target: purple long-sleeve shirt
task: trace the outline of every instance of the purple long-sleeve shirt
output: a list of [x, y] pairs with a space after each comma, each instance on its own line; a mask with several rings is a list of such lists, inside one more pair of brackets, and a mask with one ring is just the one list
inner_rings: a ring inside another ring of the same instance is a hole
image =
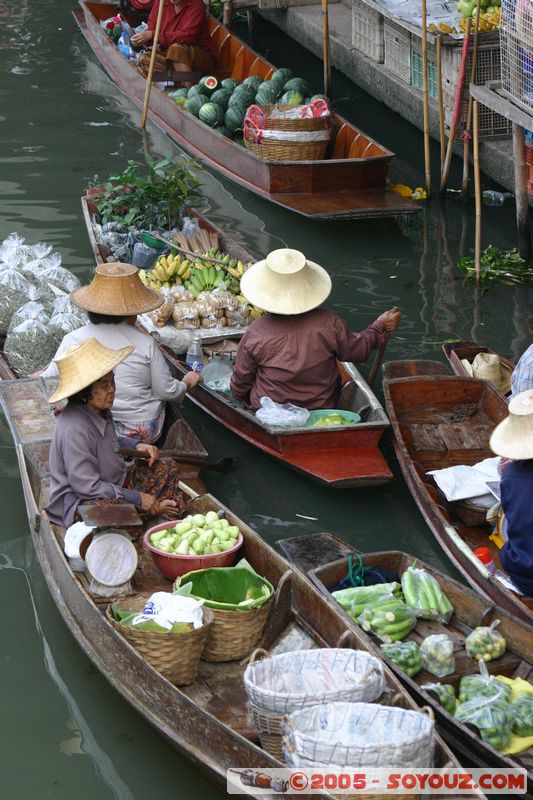
[[115, 452], [120, 447], [135, 448], [140, 440], [116, 436], [111, 413], [104, 417], [84, 405], [68, 403], [58, 418], [51, 444], [49, 461], [50, 469], [50, 498], [46, 510], [51, 521], [68, 528], [73, 522], [77, 508], [82, 501], [106, 498], [116, 498], [142, 507], [140, 493], [136, 490], [124, 488], [123, 484], [127, 473], [125, 460]]
[[239, 345], [231, 381], [231, 391], [236, 398], [245, 399], [249, 396], [253, 409], [260, 408], [260, 397], [267, 396], [279, 403], [289, 402], [310, 409], [333, 408], [338, 394], [338, 378], [337, 361], [364, 362], [374, 348], [379, 347], [383, 341], [383, 330], [375, 321], [362, 333], [351, 332], [345, 322], [330, 310], [318, 308], [305, 313], [292, 316], [268, 314], [254, 321], [249, 327]]

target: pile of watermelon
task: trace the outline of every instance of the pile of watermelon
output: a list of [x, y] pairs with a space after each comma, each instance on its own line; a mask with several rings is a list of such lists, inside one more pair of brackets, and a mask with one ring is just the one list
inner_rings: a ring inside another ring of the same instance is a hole
[[276, 103], [299, 105], [319, 98], [328, 99], [325, 95], [318, 94], [310, 96], [308, 85], [304, 79], [293, 76], [289, 68], [282, 68], [275, 71], [269, 80], [264, 81], [258, 76], [249, 76], [242, 83], [230, 78], [219, 81], [215, 76], [206, 76], [189, 89], [181, 88], [168, 95], [179, 105], [224, 136], [243, 144], [242, 135], [243, 122], [248, 108], [251, 104], [264, 105]]

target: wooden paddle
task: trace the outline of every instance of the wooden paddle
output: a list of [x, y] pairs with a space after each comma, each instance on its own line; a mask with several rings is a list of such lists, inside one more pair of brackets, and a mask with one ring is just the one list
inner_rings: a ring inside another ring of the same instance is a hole
[[[233, 457], [227, 457], [214, 461], [210, 461], [200, 456], [193, 456], [181, 453], [182, 452], [171, 450], [159, 450], [160, 457], [168, 457], [183, 464], [198, 466], [201, 468], [221, 472], [226, 472], [231, 468], [233, 461]], [[118, 454], [128, 458], [144, 460], [148, 460], [150, 457], [148, 453], [134, 449], [124, 448], [117, 449]]]
[[152, 79], [157, 51], [161, 24], [162, 20], [164, 4], [164, 0], [160, 0], [158, 11], [154, 36], [152, 43], [152, 49], [151, 56], [146, 84], [144, 102], [140, 125], [141, 130], [143, 130], [146, 124], [151, 88]]
[[[374, 382], [382, 360], [386, 348], [390, 337], [390, 332], [385, 331], [384, 336], [384, 340], [377, 353], [373, 362], [367, 382], [368, 386], [371, 388]], [[395, 306], [391, 309], [392, 312], [399, 311], [399, 307]]]

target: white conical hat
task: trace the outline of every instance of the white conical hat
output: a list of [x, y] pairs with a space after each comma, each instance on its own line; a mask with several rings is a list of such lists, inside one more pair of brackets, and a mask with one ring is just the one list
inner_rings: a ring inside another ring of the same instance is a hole
[[494, 453], [503, 457], [518, 460], [533, 459], [533, 389], [529, 389], [513, 397], [509, 405], [509, 416], [497, 425], [490, 438], [490, 446]]
[[505, 365], [500, 360], [497, 354], [494, 354], [481, 352], [477, 354], [472, 363], [472, 373], [475, 378], [488, 381], [492, 383], [504, 393], [509, 392], [511, 387], [511, 377], [512, 371]]
[[316, 263], [307, 260], [303, 253], [292, 249], [285, 248], [272, 251], [265, 259], [254, 264], [241, 278], [241, 292], [249, 302], [268, 312], [285, 315], [300, 314], [318, 307], [329, 296], [332, 287], [331, 278], [325, 269]]

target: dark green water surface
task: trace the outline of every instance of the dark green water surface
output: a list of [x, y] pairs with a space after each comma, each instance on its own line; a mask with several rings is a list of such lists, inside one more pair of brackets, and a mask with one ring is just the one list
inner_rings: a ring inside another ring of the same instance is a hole
[[[0, 535], [0, 603], [3, 609], [0, 681], [3, 733], [0, 754], [1, 796], [7, 800], [95, 800], [222, 796], [124, 703], [88, 661], [67, 630], [49, 594], [32, 547], [11, 438], [4, 421], [0, 419], [0, 506], [4, 512]], [[70, 16], [74, 0], [2, 0], [0, 7], [0, 240], [14, 230], [32, 243], [43, 239], [59, 249], [65, 265], [85, 280], [94, 266], [78, 200], [90, 176], [123, 169], [127, 158], [142, 159], [143, 141], [138, 131], [139, 113], [103, 73]], [[396, 303], [404, 313], [402, 327], [389, 343], [387, 358], [418, 357], [441, 359], [441, 342], [455, 338], [474, 338], [516, 359], [529, 343], [533, 299], [528, 290], [502, 287], [479, 293], [461, 283], [454, 268], [463, 231], [467, 250], [473, 242], [473, 213], [449, 201], [446, 218], [434, 212], [424, 223], [423, 214], [409, 223], [409, 236], [393, 221], [312, 223], [268, 204], [205, 171], [203, 177], [208, 215], [228, 230], [237, 232], [257, 255], [284, 244], [300, 249], [331, 272], [335, 284], [329, 303], [357, 331], [368, 324], [382, 311]], [[432, 538], [402, 480], [387, 437], [383, 446], [396, 478], [387, 486], [339, 493], [314, 486], [260, 454], [186, 404], [185, 414], [213, 456], [235, 455], [238, 467], [227, 476], [208, 477], [208, 488], [271, 542], [283, 537], [327, 529], [366, 550], [398, 548], [409, 551], [450, 572], [451, 567]], [[334, 96], [348, 98], [339, 111], [398, 154], [392, 169], [392, 178], [416, 186], [423, 181], [422, 135], [340, 76], [335, 75]], [[273, 28], [260, 23], [258, 47], [276, 64], [290, 66], [320, 90], [321, 64]], [[513, 207], [486, 210], [483, 244], [514, 245]], [[178, 148], [158, 130], [149, 125], [148, 144], [153, 153], [178, 154]], [[459, 183], [459, 171], [454, 164], [451, 185]]]

